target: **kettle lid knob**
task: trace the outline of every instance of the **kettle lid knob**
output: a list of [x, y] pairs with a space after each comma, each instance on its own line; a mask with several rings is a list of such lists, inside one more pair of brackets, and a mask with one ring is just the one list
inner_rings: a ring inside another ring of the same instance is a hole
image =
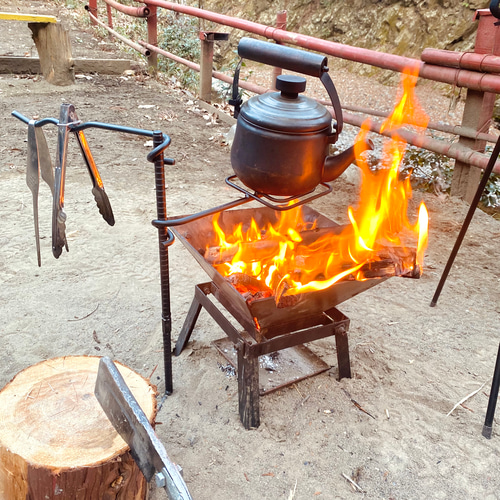
[[291, 98], [296, 98], [298, 94], [304, 92], [306, 88], [306, 79], [303, 77], [295, 75], [278, 75], [276, 79], [276, 89], [281, 91], [282, 95]]

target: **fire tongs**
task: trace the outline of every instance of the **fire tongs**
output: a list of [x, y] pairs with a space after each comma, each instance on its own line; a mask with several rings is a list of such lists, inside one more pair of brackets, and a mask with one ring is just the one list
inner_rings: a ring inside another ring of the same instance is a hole
[[[100, 175], [92, 155], [83, 131], [81, 123], [78, 119], [74, 106], [70, 104], [61, 104], [59, 120], [51, 118], [36, 121], [29, 119], [16, 111], [12, 113], [15, 117], [28, 124], [28, 145], [27, 184], [32, 192], [35, 231], [38, 265], [41, 266], [41, 260], [38, 215], [38, 197], [40, 172], [43, 180], [50, 186], [53, 198], [52, 223], [52, 247], [53, 255], [57, 258], [61, 255], [63, 246], [68, 251], [67, 241], [65, 231], [66, 214], [64, 210], [64, 190], [66, 170], [66, 162], [69, 133], [72, 132], [76, 137], [83, 157], [93, 184], [92, 191], [99, 211], [107, 223], [112, 226], [115, 222], [113, 212]], [[56, 166], [54, 171], [42, 126], [49, 123], [58, 125]]]
[[110, 358], [105, 356], [100, 360], [94, 393], [96, 397], [113, 426], [128, 445], [132, 456], [148, 482], [154, 478], [157, 486], [164, 488], [170, 500], [193, 500], [185, 483], [178, 466], [171, 462], [163, 445], [155, 433], [150, 423], [116, 366]]

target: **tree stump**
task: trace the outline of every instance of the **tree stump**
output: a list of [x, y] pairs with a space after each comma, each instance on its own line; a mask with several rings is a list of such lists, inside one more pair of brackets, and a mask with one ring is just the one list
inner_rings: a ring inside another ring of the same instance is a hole
[[[5, 500], [145, 500], [147, 493], [147, 482], [131, 456], [128, 447], [112, 426], [94, 395], [94, 390], [100, 357], [70, 356], [44, 361], [22, 371], [0, 391], [0, 499]], [[152, 424], [156, 415], [156, 391], [146, 380], [125, 366], [116, 363], [127, 384]]]
[[52, 84], [62, 86], [73, 84], [75, 80], [74, 75], [74, 62], [72, 56], [70, 37], [68, 31], [59, 23], [27, 23], [32, 33], [32, 37], [35, 43], [39, 56], [41, 71], [45, 79]]

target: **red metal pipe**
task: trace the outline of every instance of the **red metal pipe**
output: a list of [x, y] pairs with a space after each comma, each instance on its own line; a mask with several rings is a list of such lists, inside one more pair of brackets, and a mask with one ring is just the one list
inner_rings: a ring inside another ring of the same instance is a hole
[[488, 73], [500, 73], [500, 57], [492, 54], [484, 54], [469, 52], [456, 52], [452, 51], [426, 48], [421, 55], [421, 60], [427, 63], [446, 66], [448, 67], [465, 69]]
[[[434, 130], [446, 133], [465, 137], [477, 140], [481, 140], [494, 143], [498, 140], [498, 136], [490, 134], [479, 132], [471, 128], [459, 126], [460, 125], [449, 125], [437, 122], [429, 122], [427, 125], [427, 129]], [[342, 105], [342, 108], [348, 111], [352, 111], [369, 115], [381, 117], [389, 117], [390, 113], [357, 106], [347, 105]], [[318, 102], [328, 106], [331, 102], [318, 99]]]
[[232, 17], [193, 7], [160, 0], [147, 0], [148, 4], [157, 6], [185, 14], [203, 18], [214, 22], [257, 34], [280, 42], [293, 44], [308, 49], [317, 51], [337, 57], [354, 61], [385, 69], [402, 72], [406, 69], [418, 70], [420, 77], [453, 85], [461, 86], [480, 91], [487, 92], [500, 93], [500, 76], [477, 73], [471, 71], [449, 68], [426, 64], [419, 60], [407, 57], [379, 52], [370, 49], [360, 48], [321, 39], [264, 25], [254, 22]]
[[[276, 27], [280, 29], [286, 30], [287, 20], [287, 12], [283, 10], [277, 13], [276, 20]], [[275, 88], [275, 83], [278, 76], [282, 74], [282, 68], [276, 67], [274, 67], [272, 71], [272, 83], [274, 90]], [[281, 42], [276, 42], [279, 43]]]
[[[431, 151], [479, 168], [484, 170], [487, 166], [490, 156], [471, 149], [457, 142], [452, 143], [438, 140], [404, 129], [400, 129], [391, 132], [385, 131], [381, 132], [381, 123], [370, 120], [369, 129], [374, 132], [389, 137], [398, 136], [404, 139], [408, 144]], [[343, 116], [345, 122], [355, 126], [360, 127], [365, 118], [350, 113], [344, 112]], [[500, 161], [496, 160], [494, 171], [496, 173], [500, 173]]]
[[[89, 0], [88, 6], [87, 10], [96, 18], [98, 17], [97, 6], [97, 0]], [[91, 23], [92, 25], [96, 25], [98, 23], [93, 19], [91, 17]]]
[[[404, 139], [407, 143], [417, 147], [423, 148], [469, 164], [485, 170], [489, 160], [489, 156], [473, 150], [458, 143], [451, 143], [444, 141], [433, 139], [423, 135], [403, 129], [399, 129], [391, 132], [381, 132], [381, 123], [376, 121], [370, 120], [369, 128], [372, 132], [389, 137], [398, 136]], [[143, 41], [139, 41], [139, 44], [153, 51], [170, 58], [175, 61], [185, 65], [196, 71], [200, 72], [200, 66], [197, 64], [158, 48], [150, 45]], [[343, 111], [344, 122], [359, 128], [367, 118], [361, 116]], [[240, 80], [239, 86], [254, 93], [260, 94], [273, 91], [264, 87]], [[233, 78], [223, 73], [213, 71], [212, 76], [230, 84], [233, 84]], [[500, 161], [497, 161], [494, 170], [495, 173], [500, 173]], [[328, 108], [333, 115], [333, 110]]]
[[[148, 4], [189, 15], [202, 18], [217, 23], [260, 35], [267, 38], [273, 39], [278, 42], [289, 43], [335, 56], [347, 59], [401, 72], [406, 68], [419, 69], [423, 63], [416, 59], [396, 55], [381, 53], [373, 50], [354, 47], [334, 42], [326, 41], [317, 38], [264, 25], [255, 22], [237, 18], [185, 5], [159, 0], [147, 0]], [[385, 57], [385, 65], [381, 66], [381, 58]]]
[[[139, 45], [132, 41], [121, 35], [111, 28], [104, 23], [99, 20], [93, 15], [89, 11], [89, 15], [91, 19], [104, 28], [112, 34], [117, 38], [123, 42], [136, 50], [146, 56], [150, 56], [150, 51], [145, 49]], [[84, 9], [89, 10], [87, 5]]]
[[138, 7], [134, 7], [121, 4], [113, 0], [104, 0], [106, 4], [123, 13], [134, 17], [138, 17], [143, 18], [148, 17], [150, 13], [150, 9], [146, 6]]
[[[183, 58], [140, 40], [138, 43], [151, 51], [165, 56], [177, 62], [182, 64], [195, 71], [200, 72], [200, 65], [198, 64]], [[261, 86], [240, 80], [238, 86], [254, 93], [259, 94], [272, 91]], [[216, 71], [212, 71], [212, 76], [231, 85], [233, 82], [233, 78], [226, 74]]]
[[112, 15], [112, 8], [108, 3], [106, 6], [107, 10], [107, 14], [108, 26], [111, 28], [113, 28]]

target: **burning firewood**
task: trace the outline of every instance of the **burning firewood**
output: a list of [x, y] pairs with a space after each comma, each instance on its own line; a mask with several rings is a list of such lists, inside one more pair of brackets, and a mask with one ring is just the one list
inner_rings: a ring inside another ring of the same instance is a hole
[[[228, 248], [217, 246], [208, 247], [205, 252], [204, 257], [211, 265], [218, 265], [232, 261], [240, 248], [247, 262], [262, 260], [269, 258], [278, 253], [280, 244], [279, 240], [272, 239], [264, 234], [263, 238], [259, 240], [247, 241], [232, 246]], [[335, 227], [327, 227], [325, 228], [319, 228], [303, 231], [297, 233], [300, 239], [296, 244], [295, 251], [300, 254], [306, 248], [316, 242], [321, 238], [330, 236], [339, 239], [338, 229]]]
[[[303, 270], [308, 268], [311, 259], [316, 262], [321, 259], [327, 260], [330, 252], [321, 252], [316, 254], [296, 256], [294, 260], [295, 269], [288, 278], [284, 278], [276, 273], [273, 277], [274, 286], [269, 287], [263, 282], [252, 276], [242, 273], [237, 273], [227, 276], [226, 280], [238, 290], [247, 302], [270, 297], [274, 297], [277, 308], [292, 307], [300, 301], [301, 294], [287, 292], [293, 288], [292, 280], [301, 281], [302, 276], [308, 274]], [[355, 274], [350, 274], [344, 277], [342, 281], [361, 279], [380, 279], [398, 276], [402, 277], [419, 278], [422, 270], [416, 265], [416, 251], [397, 247], [383, 247], [371, 260], [367, 262]], [[353, 262], [346, 262], [337, 267], [343, 271], [353, 267]], [[318, 281], [322, 281], [326, 279], [322, 274], [311, 278]]]

